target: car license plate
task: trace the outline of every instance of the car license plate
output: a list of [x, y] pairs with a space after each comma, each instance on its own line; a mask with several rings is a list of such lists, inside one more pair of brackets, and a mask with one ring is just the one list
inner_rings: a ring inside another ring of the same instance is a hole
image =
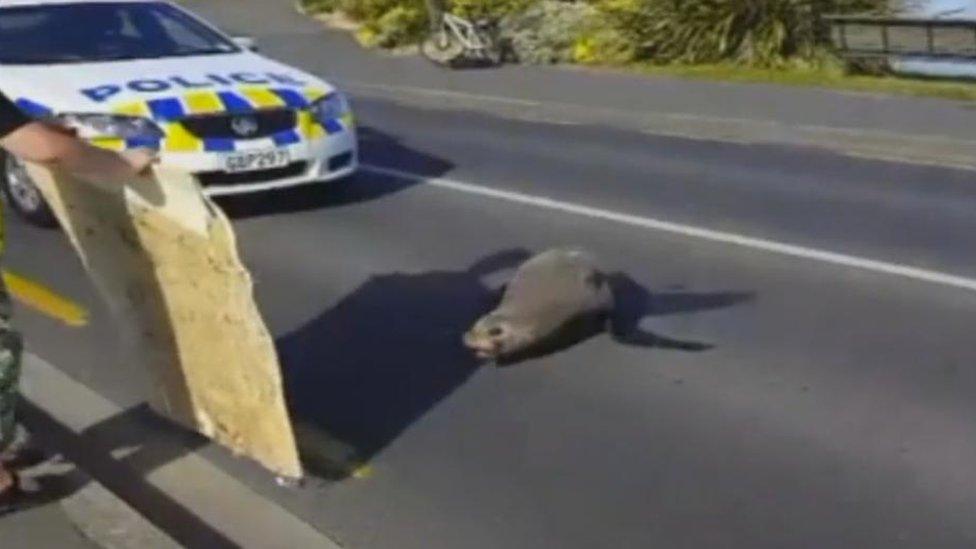
[[227, 172], [234, 173], [277, 168], [283, 167], [289, 164], [290, 156], [286, 150], [277, 149], [273, 150], [251, 151], [236, 153], [225, 156], [224, 165]]

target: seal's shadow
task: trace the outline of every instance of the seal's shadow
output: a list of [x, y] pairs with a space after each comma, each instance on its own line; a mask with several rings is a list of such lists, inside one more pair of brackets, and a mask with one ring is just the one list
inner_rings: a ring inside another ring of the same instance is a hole
[[714, 292], [700, 293], [679, 291], [661, 292], [652, 292], [625, 273], [618, 272], [610, 275], [615, 301], [615, 310], [610, 322], [610, 333], [614, 340], [623, 344], [693, 352], [712, 350], [713, 345], [699, 342], [675, 339], [643, 329], [641, 322], [646, 318], [727, 308], [753, 300], [756, 295], [752, 292]]
[[496, 292], [482, 281], [494, 272], [515, 267], [529, 256], [525, 250], [510, 250], [482, 259], [466, 269], [386, 274], [372, 277], [328, 311], [277, 341], [290, 405], [299, 427], [298, 435], [303, 457], [312, 474], [332, 478], [351, 475], [358, 464], [373, 457], [410, 425], [465, 382], [480, 365], [462, 344], [461, 335], [485, 309], [492, 307]]
[[[277, 340], [290, 404], [296, 422], [303, 458], [310, 473], [330, 480], [344, 478], [398, 437], [402, 432], [468, 380], [481, 364], [463, 344], [461, 337], [474, 321], [497, 305], [501, 289], [490, 281], [511, 272], [532, 255], [524, 249], [514, 249], [490, 255], [465, 269], [432, 271], [418, 274], [394, 273], [372, 277], [333, 307], [304, 326]], [[630, 344], [703, 351], [704, 344], [680, 342], [636, 329], [642, 317], [730, 306], [747, 298], [746, 294], [708, 294], [672, 293], [656, 296], [625, 276], [617, 285], [624, 308], [615, 325], [620, 329], [617, 338]]]

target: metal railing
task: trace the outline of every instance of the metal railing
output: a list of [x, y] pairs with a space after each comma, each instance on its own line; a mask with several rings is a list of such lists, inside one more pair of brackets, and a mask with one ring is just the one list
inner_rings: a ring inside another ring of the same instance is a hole
[[976, 20], [877, 17], [867, 16], [825, 16], [825, 21], [829, 24], [832, 42], [838, 53], [845, 57], [887, 57], [891, 56], [922, 57], [953, 59], [976, 59]]

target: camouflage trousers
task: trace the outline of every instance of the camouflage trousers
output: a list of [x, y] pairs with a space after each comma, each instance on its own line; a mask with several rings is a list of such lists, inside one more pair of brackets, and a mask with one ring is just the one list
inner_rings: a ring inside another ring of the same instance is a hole
[[20, 334], [14, 330], [11, 324], [12, 306], [9, 294], [1, 276], [0, 278], [0, 451], [5, 450], [13, 441], [15, 434], [15, 411], [18, 395], [18, 387], [21, 371], [21, 365], [23, 350], [23, 342]]

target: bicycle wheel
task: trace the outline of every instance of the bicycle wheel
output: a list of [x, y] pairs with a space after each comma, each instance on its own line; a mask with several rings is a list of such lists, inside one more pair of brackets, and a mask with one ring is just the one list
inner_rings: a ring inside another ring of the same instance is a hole
[[421, 44], [421, 52], [429, 61], [440, 66], [449, 66], [465, 53], [465, 47], [450, 29], [442, 28], [427, 35]]

